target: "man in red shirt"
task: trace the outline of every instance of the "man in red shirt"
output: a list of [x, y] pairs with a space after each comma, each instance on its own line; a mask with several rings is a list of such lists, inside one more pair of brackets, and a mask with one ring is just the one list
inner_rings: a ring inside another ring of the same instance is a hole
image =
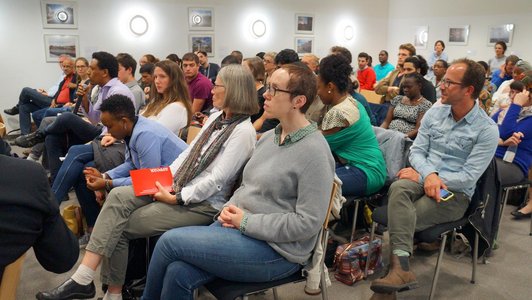
[[[22, 135], [29, 134], [31, 127], [31, 123], [30, 114], [33, 119], [37, 127], [39, 127], [40, 123], [45, 116], [47, 110], [51, 108], [65, 108], [63, 109], [58, 109], [56, 113], [63, 111], [68, 107], [72, 105], [75, 99], [75, 93], [77, 88], [74, 64], [74, 60], [70, 57], [68, 57], [63, 61], [62, 66], [64, 76], [63, 80], [59, 84], [57, 92], [51, 98], [50, 104], [45, 106], [46, 102], [44, 101], [36, 101], [34, 97], [30, 97], [29, 101], [19, 101], [19, 120]], [[49, 117], [54, 114], [48, 114]]]
[[374, 90], [374, 86], [376, 82], [376, 73], [372, 68], [368, 66], [368, 63], [370, 58], [368, 54], [364, 52], [360, 52], [358, 56], [358, 63], [359, 69], [357, 72], [357, 78], [360, 85], [360, 89], [369, 90]]

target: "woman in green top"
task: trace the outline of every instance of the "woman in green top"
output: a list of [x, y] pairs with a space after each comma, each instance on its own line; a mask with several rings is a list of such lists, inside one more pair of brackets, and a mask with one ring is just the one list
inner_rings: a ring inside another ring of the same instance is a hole
[[336, 173], [343, 183], [342, 189], [344, 196], [361, 196], [375, 193], [383, 186], [386, 176], [386, 165], [368, 116], [363, 106], [349, 95], [349, 79], [352, 69], [347, 59], [341, 55], [329, 55], [320, 61], [320, 72], [318, 78], [318, 94], [321, 100], [326, 106], [327, 111], [323, 118], [318, 124], [320, 129], [323, 133], [337, 162]]

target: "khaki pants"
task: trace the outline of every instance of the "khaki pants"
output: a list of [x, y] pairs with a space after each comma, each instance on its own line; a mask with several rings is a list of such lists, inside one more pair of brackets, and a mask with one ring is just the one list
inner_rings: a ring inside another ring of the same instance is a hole
[[454, 197], [446, 201], [441, 201], [438, 203], [433, 199], [426, 196], [424, 190], [423, 185], [407, 179], [402, 179], [393, 183], [390, 188], [388, 193], [389, 197], [388, 208], [388, 225], [392, 250], [401, 250], [413, 253], [413, 241], [414, 233], [438, 224], [455, 221], [463, 217], [469, 205], [469, 197], [462, 193], [458, 193], [454, 192]]
[[213, 222], [213, 217], [218, 211], [210, 206], [206, 201], [185, 206], [173, 205], [152, 201], [151, 196], [136, 197], [131, 186], [114, 188], [109, 195], [98, 217], [88, 245], [87, 250], [103, 256], [101, 275], [102, 283], [112, 285], [123, 285], [128, 261], [128, 250], [129, 240], [161, 234], [173, 228], [196, 225], [207, 225]]

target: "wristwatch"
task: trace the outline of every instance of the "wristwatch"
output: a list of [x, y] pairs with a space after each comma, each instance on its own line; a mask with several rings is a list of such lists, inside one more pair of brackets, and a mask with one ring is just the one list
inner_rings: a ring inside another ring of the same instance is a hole
[[181, 192], [172, 192], [171, 194], [175, 196], [176, 200], [176, 205], [182, 205], [184, 204], [184, 200], [183, 202], [181, 195]]

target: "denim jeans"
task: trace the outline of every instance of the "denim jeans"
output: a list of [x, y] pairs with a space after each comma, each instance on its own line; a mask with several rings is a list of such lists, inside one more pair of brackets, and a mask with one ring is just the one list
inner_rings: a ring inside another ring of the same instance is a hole
[[365, 173], [360, 169], [354, 166], [336, 164], [336, 173], [343, 183], [342, 188], [342, 194], [345, 196], [364, 196], [366, 192], [367, 186], [367, 177]]
[[84, 144], [91, 141], [101, 133], [102, 127], [93, 125], [85, 121], [78, 116], [70, 112], [65, 112], [58, 116], [56, 120], [44, 130], [45, 136], [46, 134], [45, 142], [51, 178], [54, 179], [61, 165], [60, 157], [66, 154], [70, 146], [75, 145]]
[[24, 135], [31, 133], [31, 113], [40, 109], [49, 107], [53, 98], [44, 95], [40, 93], [36, 90], [28, 87], [24, 87], [19, 96], [19, 119], [21, 134]]
[[284, 278], [300, 270], [300, 265], [288, 261], [269, 246], [267, 242], [255, 239], [242, 234], [236, 229], [222, 227], [218, 221], [209, 226], [197, 226], [177, 228], [167, 232], [158, 240], [149, 268], [146, 286], [142, 299], [146, 300], [157, 299], [183, 299], [192, 300], [195, 289], [217, 277], [228, 280], [246, 282], [266, 282]]
[[83, 145], [76, 145], [71, 147], [53, 182], [52, 189], [57, 201], [60, 203], [66, 196], [70, 188], [74, 187], [78, 201], [86, 218], [88, 227], [93, 227], [99, 214], [100, 208], [99, 204], [96, 201], [94, 192], [88, 189], [83, 171], [85, 167], [93, 167], [94, 165], [93, 159], [94, 159], [92, 144], [85, 144]]
[[72, 109], [69, 107], [56, 107], [52, 108], [50, 107], [46, 107], [33, 112], [32, 117], [37, 127], [39, 128], [42, 121], [45, 117], [48, 117], [55, 116], [59, 113], [70, 111]]

